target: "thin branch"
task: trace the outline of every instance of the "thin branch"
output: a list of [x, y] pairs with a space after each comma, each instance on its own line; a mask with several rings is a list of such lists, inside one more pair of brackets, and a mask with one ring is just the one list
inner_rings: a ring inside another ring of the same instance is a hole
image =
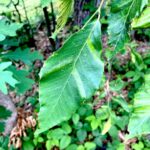
[[100, 19], [101, 11], [103, 4], [105, 0], [102, 0], [99, 7], [91, 17], [85, 24], [82, 28], [82, 29], [94, 18], [97, 13], [98, 13], [98, 19]]
[[55, 51], [55, 43], [53, 39], [51, 38], [52, 34], [51, 24], [50, 21], [47, 9], [47, 7], [44, 7], [43, 10], [46, 23], [48, 35], [49, 41], [52, 47], [52, 51]]
[[29, 37], [33, 42], [34, 47], [36, 47], [35, 43], [34, 36], [31, 24], [30, 23], [27, 12], [24, 0], [22, 0], [24, 10], [27, 21], [30, 29], [29, 33]]
[[53, 25], [52, 33], [53, 32], [55, 31], [56, 24], [56, 20], [54, 12], [53, 3], [52, 2], [50, 3], [51, 9], [51, 13]]
[[21, 17], [21, 15], [17, 7], [19, 4], [19, 0], [16, 2], [18, 3], [14, 3], [14, 1], [13, 0], [9, 1], [12, 3], [18, 15], [19, 22], [21, 23], [22, 22]]
[[52, 31], [49, 17], [47, 9], [47, 7], [44, 7], [43, 10], [46, 24], [47, 28], [48, 36], [49, 38], [52, 34]]
[[22, 0], [23, 6], [23, 7], [27, 21], [30, 26], [30, 23], [27, 13], [26, 7], [24, 1], [25, 0]]

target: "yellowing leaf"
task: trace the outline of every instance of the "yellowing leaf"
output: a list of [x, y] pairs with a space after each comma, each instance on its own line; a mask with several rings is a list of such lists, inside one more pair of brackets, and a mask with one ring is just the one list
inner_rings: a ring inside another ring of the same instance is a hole
[[142, 13], [140, 17], [136, 18], [132, 21], [132, 25], [131, 23], [132, 28], [146, 28], [150, 27], [150, 7], [147, 7]]
[[58, 3], [59, 3], [59, 7], [57, 21], [56, 33], [60, 31], [66, 23], [68, 18], [72, 13], [74, 4], [74, 0], [59, 0]]
[[104, 127], [102, 131], [102, 135], [106, 134], [110, 129], [111, 127], [111, 117], [109, 117], [109, 118], [105, 124], [104, 123]]

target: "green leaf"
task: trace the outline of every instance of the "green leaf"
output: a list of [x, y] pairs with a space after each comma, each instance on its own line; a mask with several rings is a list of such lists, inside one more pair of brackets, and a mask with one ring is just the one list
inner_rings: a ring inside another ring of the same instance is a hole
[[0, 42], [0, 46], [1, 44], [4, 48], [5, 46], [12, 47], [19, 47], [19, 40], [16, 38], [8, 38], [5, 40]]
[[2, 55], [2, 58], [5, 58], [17, 61], [21, 61], [26, 64], [28, 65], [32, 65], [32, 62], [36, 60], [42, 60], [43, 58], [41, 54], [37, 51], [30, 52], [32, 51], [28, 48], [27, 48], [23, 50], [20, 48], [18, 48], [14, 51], [10, 51], [7, 53]]
[[55, 146], [59, 146], [59, 141], [56, 139], [52, 139], [54, 140], [50, 140], [46, 141], [46, 149], [49, 150], [53, 148]]
[[150, 7], [147, 7], [142, 13], [140, 16], [140, 17], [136, 18], [132, 21], [132, 25], [131, 23], [132, 28], [149, 28], [150, 26]]
[[[1, 150], [8, 150], [9, 137], [8, 136], [0, 136], [0, 148], [1, 148]], [[11, 145], [9, 150], [12, 150], [12, 146]], [[0, 130], [1, 130], [1, 127], [0, 127]], [[0, 123], [1, 124], [1, 123]], [[0, 126], [1, 126], [1, 125]]]
[[96, 144], [91, 142], [86, 142], [85, 145], [86, 150], [95, 150], [96, 146]]
[[77, 137], [81, 143], [82, 142], [83, 142], [87, 136], [87, 134], [86, 130], [82, 129], [81, 129], [77, 131]]
[[61, 139], [63, 137], [64, 133], [65, 133], [63, 129], [59, 128], [55, 129], [54, 129], [48, 132], [47, 137], [49, 139]]
[[118, 103], [125, 111], [129, 113], [130, 111], [128, 104], [125, 99], [124, 99], [120, 97], [115, 97], [113, 98], [112, 98], [114, 102]]
[[29, 141], [25, 141], [24, 140], [22, 149], [25, 150], [34, 150], [34, 146], [32, 142], [32, 141], [27, 140]]
[[49, 3], [53, 1], [52, 0], [41, 0], [41, 3], [42, 7], [45, 7], [51, 4]]
[[60, 3], [57, 5], [59, 5], [58, 14], [57, 21], [56, 32], [59, 32], [63, 27], [66, 23], [68, 18], [72, 13], [73, 12], [74, 0], [60, 0], [56, 3]]
[[42, 7], [44, 7], [49, 6], [51, 2], [58, 2], [62, 0], [40, 0], [40, 3]]
[[[93, 39], [93, 32], [101, 27], [98, 21], [95, 22], [90, 24], [80, 31], [76, 33], [67, 40], [62, 48], [56, 52], [45, 62], [43, 67], [40, 73], [40, 79], [41, 77], [39, 89], [40, 101], [41, 108], [38, 116], [39, 124], [40, 129], [36, 132], [39, 133], [45, 131], [54, 126], [62, 122], [63, 121], [68, 120], [80, 105], [81, 102], [85, 99], [89, 99], [95, 91], [95, 90], [99, 88], [102, 75], [103, 71], [103, 64], [100, 60], [97, 53], [96, 49], [93, 45], [91, 40], [91, 36]], [[96, 38], [100, 38], [99, 36]]]
[[143, 70], [141, 69], [145, 68], [145, 64], [144, 64], [142, 56], [141, 57], [140, 52], [139, 54], [136, 50], [132, 49], [131, 52], [131, 60], [135, 65], [138, 70]]
[[130, 135], [126, 138], [133, 138], [131, 137], [141, 136], [142, 134], [146, 134], [150, 133], [150, 101], [150, 84], [150, 74], [146, 75], [145, 76], [145, 82], [136, 94], [135, 93], [134, 99], [133, 112], [129, 122], [128, 128], [129, 134]]
[[126, 73], [125, 76], [125, 77], [130, 78], [135, 76], [136, 72], [134, 71], [130, 71]]
[[6, 37], [2, 34], [0, 34], [0, 41], [3, 41]]
[[140, 150], [144, 149], [144, 146], [143, 141], [142, 143], [141, 141], [137, 143], [133, 143], [132, 145], [132, 149], [136, 150]]
[[128, 24], [134, 17], [140, 13], [141, 9], [141, 7], [143, 8], [147, 3], [148, 2], [143, 2], [140, 0], [125, 0], [127, 1], [121, 0], [113, 0], [111, 3], [111, 12], [108, 20], [109, 24], [108, 26], [109, 42], [113, 47], [114, 45], [114, 54], [123, 49], [125, 44], [129, 39], [128, 32], [129, 24]]
[[70, 145], [65, 149], [68, 150], [77, 150], [77, 145], [76, 144], [72, 144]]
[[67, 123], [62, 123], [62, 128], [66, 134], [70, 134], [72, 130], [71, 126]]
[[125, 115], [121, 117], [117, 116], [115, 116], [117, 117], [113, 119], [116, 119], [114, 121], [117, 126], [123, 130], [127, 124], [128, 124], [129, 120], [128, 116], [125, 116]]
[[82, 122], [78, 122], [74, 127], [76, 130], [81, 129], [83, 127], [83, 123]]
[[85, 105], [81, 105], [81, 107], [79, 107], [77, 114], [78, 112], [79, 116], [83, 116], [81, 117], [85, 116], [84, 117], [91, 115], [92, 115], [93, 111], [92, 109], [92, 105], [84, 104]]
[[117, 92], [121, 91], [125, 84], [125, 82], [120, 78], [116, 79], [118, 80], [114, 80], [110, 82], [110, 89], [113, 91], [117, 91]]
[[121, 13], [121, 11], [127, 16], [127, 20], [128, 18], [131, 19], [133, 18], [137, 15], [139, 15], [143, 8], [148, 4], [148, 0], [141, 0], [143, 1], [139, 0], [125, 0], [127, 1], [121, 0], [112, 0], [111, 5], [111, 12], [114, 13]]
[[102, 147], [103, 145], [102, 140], [100, 136], [99, 136], [95, 138], [93, 142], [95, 143], [97, 147]]
[[117, 127], [113, 125], [112, 125], [108, 133], [109, 133], [110, 136], [114, 139], [118, 139], [118, 132], [119, 132]]
[[34, 84], [34, 80], [31, 79], [26, 76], [29, 76], [29, 72], [25, 70], [18, 70], [13, 66], [9, 67], [8, 70], [12, 72], [14, 77], [17, 81], [18, 81], [20, 82], [15, 85], [15, 86], [17, 90], [18, 93], [20, 94], [24, 94], [27, 90], [31, 89], [33, 84]]
[[93, 115], [89, 116], [85, 119], [91, 122], [90, 123], [92, 130], [93, 130], [97, 129], [100, 123], [100, 119], [98, 119]]
[[[124, 143], [120, 143], [117, 148], [117, 150], [125, 150], [126, 149], [126, 145]], [[137, 150], [137, 149], [136, 148], [136, 150]]]
[[75, 113], [72, 117], [72, 120], [75, 125], [79, 122], [80, 118], [79, 114]]
[[32, 106], [36, 106], [38, 101], [37, 99], [38, 98], [34, 96], [32, 97], [28, 97], [26, 101], [26, 102], [31, 104]]
[[11, 115], [11, 111], [7, 110], [5, 107], [0, 105], [0, 119], [6, 119]]
[[16, 31], [22, 27], [22, 24], [16, 23], [7, 22], [9, 21], [5, 19], [1, 20], [0, 21], [0, 35], [1, 39], [0, 42], [2, 40], [2, 36], [4, 40], [5, 38], [3, 37], [8, 36], [16, 36]]
[[13, 73], [9, 71], [5, 71], [5, 69], [11, 65], [11, 62], [2, 62], [4, 63], [0, 63], [0, 90], [5, 94], [7, 94], [7, 88], [6, 83], [7, 83], [13, 87], [15, 87], [15, 85], [19, 82], [17, 80], [13, 78]]
[[0, 133], [4, 132], [5, 128], [5, 122], [1, 121], [0, 122]]
[[107, 106], [102, 106], [101, 108], [96, 111], [96, 117], [102, 119], [100, 120], [105, 120], [109, 117], [110, 113], [109, 107]]
[[124, 15], [125, 14], [119, 13], [117, 14], [111, 14], [109, 18], [108, 35], [109, 33], [109, 43], [114, 46], [114, 53], [118, 53], [117, 52], [122, 50], [124, 48], [124, 44], [127, 42], [128, 42], [129, 39], [127, 30], [126, 26], [125, 22], [126, 24], [126, 19]]
[[77, 148], [77, 150], [85, 150], [85, 149], [83, 145], [79, 145]]
[[[0, 133], [4, 132], [5, 130], [5, 122], [4, 122], [7, 118], [11, 116], [11, 111], [10, 111], [3, 106], [0, 105]], [[3, 120], [3, 121], [2, 122], [2, 120]]]
[[51, 140], [47, 140], [46, 143], [46, 150], [49, 150], [53, 148], [53, 145]]
[[67, 136], [63, 136], [63, 137], [60, 141], [60, 149], [65, 149], [71, 142], [71, 137], [66, 135]]
[[37, 141], [40, 143], [44, 142], [44, 138], [42, 137], [38, 137]]
[[3, 62], [1, 63], [0, 64], [0, 71], [2, 71], [9, 67], [12, 63], [10, 62]]
[[97, 129], [100, 123], [98, 119], [96, 118], [91, 121], [91, 126], [92, 130], [93, 130]]

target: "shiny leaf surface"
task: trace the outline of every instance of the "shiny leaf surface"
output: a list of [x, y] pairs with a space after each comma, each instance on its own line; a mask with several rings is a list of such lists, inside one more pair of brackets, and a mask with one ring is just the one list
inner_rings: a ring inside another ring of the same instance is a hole
[[95, 90], [99, 88], [100, 83], [103, 70], [103, 64], [100, 60], [99, 55], [97, 51], [97, 47], [95, 45], [93, 38], [99, 39], [95, 42], [100, 42], [100, 35], [93, 34], [96, 30], [100, 30], [100, 23], [97, 21], [91, 24], [90, 24], [80, 31], [71, 36], [65, 43], [62, 48], [56, 52], [45, 62], [43, 67], [40, 73], [41, 80], [40, 81], [40, 104], [41, 106], [38, 118], [39, 122], [39, 129], [36, 133], [41, 133], [65, 120], [68, 120], [82, 102], [83, 100], [91, 97]]

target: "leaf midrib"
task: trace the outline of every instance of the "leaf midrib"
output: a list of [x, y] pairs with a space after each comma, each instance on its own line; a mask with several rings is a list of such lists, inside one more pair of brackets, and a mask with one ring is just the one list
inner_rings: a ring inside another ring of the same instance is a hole
[[132, 7], [135, 2], [135, 0], [133, 0], [133, 1], [130, 7], [129, 6], [129, 10], [126, 16], [126, 20], [125, 18], [124, 25], [122, 26], [124, 26], [121, 30], [117, 41], [114, 48], [115, 50], [118, 44], [123, 31], [125, 29], [125, 25], [130, 12]]
[[60, 96], [59, 96], [56, 104], [54, 105], [53, 109], [54, 110], [50, 112], [53, 113], [55, 109], [54, 109], [57, 105], [60, 100], [61, 97], [63, 92], [66, 87], [71, 76], [75, 66], [83, 50], [86, 45], [88, 40], [92, 33], [94, 28], [95, 28], [96, 24], [96, 22], [92, 29], [90, 33], [89, 32], [89, 36], [88, 36], [86, 41], [85, 42], [82, 47], [81, 50], [77, 56], [77, 57], [74, 63], [71, 71], [69, 77], [68, 75], [68, 79], [67, 79], [65, 84], [64, 85], [64, 86], [61, 91]]

